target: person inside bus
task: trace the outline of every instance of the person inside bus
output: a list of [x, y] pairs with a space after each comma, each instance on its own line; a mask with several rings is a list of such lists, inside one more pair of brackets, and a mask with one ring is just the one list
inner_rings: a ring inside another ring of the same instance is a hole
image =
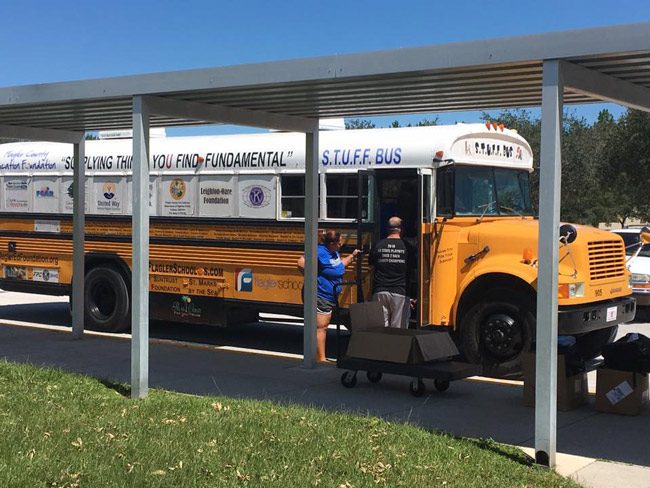
[[[343, 244], [340, 232], [328, 229], [323, 236], [323, 243], [319, 244], [317, 252], [318, 260], [317, 285], [317, 302], [316, 306], [317, 316], [317, 362], [326, 362], [326, 345], [327, 329], [330, 323], [333, 311], [336, 306], [345, 268], [354, 261], [361, 252], [359, 249], [354, 249], [352, 254], [342, 258], [339, 251]], [[298, 260], [297, 264], [300, 271], [304, 273], [305, 260], [303, 255]]]
[[399, 193], [397, 199], [396, 210], [394, 215], [402, 219], [401, 229], [402, 227], [401, 237], [413, 245], [417, 240], [417, 233], [416, 218], [418, 211], [418, 191], [413, 181], [405, 180], [400, 185]]
[[401, 238], [402, 226], [402, 220], [395, 215], [388, 220], [388, 234], [386, 238], [379, 241], [372, 249], [369, 256], [369, 264], [374, 272], [373, 289], [373, 301], [381, 302], [384, 312], [385, 326], [396, 328], [408, 328], [411, 307], [413, 302], [409, 299], [411, 278], [415, 262], [415, 254], [413, 246], [406, 240]]

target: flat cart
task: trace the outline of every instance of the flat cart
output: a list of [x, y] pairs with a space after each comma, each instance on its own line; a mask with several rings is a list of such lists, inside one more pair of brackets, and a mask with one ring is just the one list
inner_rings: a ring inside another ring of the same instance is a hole
[[[335, 310], [336, 332], [336, 345], [337, 367], [346, 370], [341, 377], [341, 383], [348, 388], [353, 388], [357, 382], [357, 375], [359, 371], [366, 371], [366, 377], [372, 383], [377, 383], [381, 381], [383, 374], [391, 374], [412, 377], [409, 387], [411, 394], [417, 397], [423, 396], [426, 390], [423, 379], [433, 379], [435, 389], [440, 392], [446, 391], [450, 387], [450, 382], [481, 374], [482, 370], [479, 365], [450, 360], [439, 360], [414, 364], [406, 364], [375, 360], [365, 359], [342, 355], [341, 343], [342, 339], [339, 303], [337, 299]], [[352, 282], [343, 282], [339, 287], [356, 284], [359, 290], [361, 288], [359, 280]], [[363, 296], [357, 297], [362, 301]]]
[[413, 396], [420, 397], [425, 393], [426, 389], [423, 379], [433, 379], [435, 390], [442, 392], [446, 391], [450, 386], [450, 382], [481, 374], [481, 366], [452, 360], [433, 361], [417, 364], [404, 364], [356, 358], [342, 355], [337, 361], [337, 367], [346, 370], [341, 377], [341, 383], [348, 388], [354, 387], [357, 382], [357, 372], [366, 370], [366, 377], [372, 383], [378, 383], [382, 378], [383, 374], [391, 374], [403, 376], [408, 376], [412, 378], [409, 389]]

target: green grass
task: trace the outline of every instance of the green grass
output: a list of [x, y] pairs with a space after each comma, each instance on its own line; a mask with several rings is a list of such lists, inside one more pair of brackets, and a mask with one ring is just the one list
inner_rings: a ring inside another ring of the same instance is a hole
[[283, 406], [269, 402], [183, 395], [152, 389], [147, 399], [135, 401], [125, 398], [126, 387], [60, 371], [0, 361], [0, 487], [153, 486], [187, 487], [210, 486], [353, 487], [398, 486], [414, 487], [453, 486], [465, 487], [578, 486], [552, 472], [530, 465], [524, 455], [517, 450], [493, 442], [461, 439], [375, 418], [335, 413], [296, 406]]

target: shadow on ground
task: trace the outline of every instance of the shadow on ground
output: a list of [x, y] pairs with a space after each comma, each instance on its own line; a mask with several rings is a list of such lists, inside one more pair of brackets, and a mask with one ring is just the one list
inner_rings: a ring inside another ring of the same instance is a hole
[[[341, 371], [332, 366], [304, 369], [300, 361], [288, 358], [152, 343], [150, 348], [149, 375], [150, 386], [192, 394], [252, 398], [283, 403], [299, 404], [376, 416], [392, 421], [407, 422], [429, 429], [443, 431], [455, 436], [490, 439], [509, 444], [532, 446], [534, 442], [534, 410], [521, 406], [522, 386], [471, 380], [455, 382], [447, 392], [438, 394], [427, 381], [428, 393], [417, 399], [408, 393], [409, 378], [388, 375], [377, 385], [370, 384], [360, 372], [357, 387], [351, 389], [343, 388], [340, 383]], [[0, 359], [57, 367], [103, 379], [106, 385], [127, 396], [129, 390], [120, 384], [131, 382], [130, 340], [88, 335], [82, 340], [73, 340], [67, 331], [62, 331], [3, 325], [0, 329]], [[634, 417], [601, 414], [595, 412], [592, 398], [590, 404], [569, 412], [559, 412], [557, 418], [557, 447], [559, 452], [641, 465], [650, 467], [650, 450], [646, 447], [650, 434], [650, 410]], [[302, 350], [302, 329], [294, 325], [251, 324], [231, 329], [198, 328], [183, 326], [176, 332], [163, 324], [152, 325], [152, 335], [168, 338], [194, 339], [215, 344], [298, 353]], [[0, 307], [0, 318], [60, 325], [68, 321], [66, 304], [50, 304], [49, 308], [42, 305]]]

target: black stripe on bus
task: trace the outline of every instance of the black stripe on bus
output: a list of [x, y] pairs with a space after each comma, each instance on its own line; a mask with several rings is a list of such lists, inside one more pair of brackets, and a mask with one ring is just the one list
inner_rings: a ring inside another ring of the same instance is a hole
[[31, 281], [8, 278], [0, 278], [0, 288], [6, 291], [41, 294], [57, 296], [69, 295], [71, 291], [71, 285], [59, 283], [52, 283]]
[[[260, 226], [265, 227], [289, 227], [304, 228], [304, 219], [300, 220], [251, 219], [235, 218], [193, 217], [172, 217], [150, 216], [150, 223], [169, 224], [223, 225], [231, 225], [235, 224], [242, 227]], [[0, 212], [0, 220], [41, 220], [64, 221], [72, 221], [72, 214], [36, 213], [16, 213]], [[95, 221], [100, 222], [112, 221], [120, 223], [132, 223], [132, 218], [128, 215], [107, 215], [85, 214], [85, 222], [91, 222]], [[330, 227], [348, 229], [356, 229], [358, 224], [354, 222], [346, 221], [319, 220], [318, 225], [322, 228]], [[363, 227], [371, 228], [372, 224], [364, 222]]]
[[[240, 241], [220, 240], [150, 237], [150, 244], [174, 245], [182, 247], [200, 247], [233, 248], [241, 249], [246, 248], [256, 249], [287, 250], [301, 251], [305, 248], [303, 243], [274, 242], [264, 241]], [[29, 231], [25, 232], [13, 231], [0, 231], [0, 237], [9, 238], [21, 238], [26, 239], [33, 238], [72, 241], [72, 233], [50, 233]], [[85, 241], [94, 242], [105, 242], [132, 243], [132, 236], [96, 235], [85, 235]], [[355, 247], [356, 243], [346, 245], [342, 247], [342, 252], [351, 252]], [[20, 248], [16, 250], [20, 253]]]

